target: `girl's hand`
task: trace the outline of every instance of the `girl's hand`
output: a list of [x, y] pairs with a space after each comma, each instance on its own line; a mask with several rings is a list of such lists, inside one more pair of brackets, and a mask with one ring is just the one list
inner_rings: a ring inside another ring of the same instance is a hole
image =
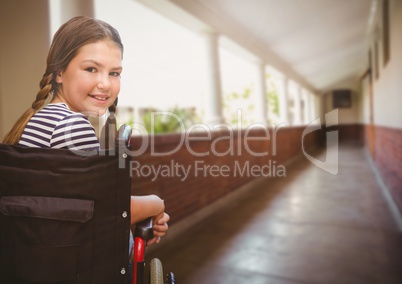
[[165, 235], [167, 230], [168, 230], [168, 226], [167, 222], [170, 220], [170, 216], [167, 213], [163, 212], [158, 215], [153, 217], [153, 229], [154, 238], [148, 241], [146, 245], [150, 245], [154, 243], [159, 243], [161, 238], [161, 237]]

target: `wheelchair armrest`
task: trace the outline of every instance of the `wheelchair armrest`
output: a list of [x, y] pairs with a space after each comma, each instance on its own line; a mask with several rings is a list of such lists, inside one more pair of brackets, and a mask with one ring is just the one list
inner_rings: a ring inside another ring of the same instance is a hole
[[153, 229], [152, 218], [148, 218], [138, 223], [136, 223], [134, 234], [134, 237], [139, 237], [147, 241], [153, 238]]
[[120, 147], [129, 146], [132, 132], [131, 126], [125, 124], [121, 126], [118, 131], [118, 135], [116, 139], [118, 141], [116, 141]]

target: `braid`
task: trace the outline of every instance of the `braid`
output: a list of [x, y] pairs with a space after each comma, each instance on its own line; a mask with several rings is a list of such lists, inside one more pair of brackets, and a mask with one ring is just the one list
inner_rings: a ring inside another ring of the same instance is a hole
[[100, 137], [100, 145], [101, 149], [107, 149], [114, 148], [115, 140], [117, 133], [117, 122], [115, 114], [117, 105], [117, 97], [114, 102], [110, 107], [109, 105], [109, 114], [104, 126], [102, 129]]
[[49, 73], [51, 74], [44, 75], [40, 83], [40, 91], [37, 93], [36, 100], [32, 103], [31, 108], [36, 112], [41, 108], [44, 106], [46, 100], [49, 96], [49, 94], [53, 92], [54, 94], [55, 89], [53, 85], [53, 73]]
[[25, 111], [23, 115], [19, 118], [12, 128], [6, 135], [3, 139], [2, 143], [10, 144], [14, 145], [18, 143], [23, 132], [27, 124], [34, 114], [40, 109], [44, 106], [46, 100], [51, 93], [55, 91], [53, 87], [54, 84], [53, 79], [53, 73], [49, 74], [44, 74], [40, 84], [41, 90], [37, 93], [36, 100], [32, 104], [31, 108]]
[[116, 98], [112, 105], [111, 106], [110, 105], [108, 109], [110, 113], [114, 113], [116, 112], [116, 108], [118, 103], [118, 99], [116, 96]]
[[116, 107], [113, 103], [108, 109], [110, 113], [115, 113], [116, 111]]

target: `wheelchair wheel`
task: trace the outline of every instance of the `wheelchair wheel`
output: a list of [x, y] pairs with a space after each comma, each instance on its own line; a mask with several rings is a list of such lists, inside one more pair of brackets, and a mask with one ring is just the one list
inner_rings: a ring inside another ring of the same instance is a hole
[[163, 269], [162, 264], [160, 260], [156, 258], [155, 258], [150, 261], [150, 284], [164, 284], [164, 280]]

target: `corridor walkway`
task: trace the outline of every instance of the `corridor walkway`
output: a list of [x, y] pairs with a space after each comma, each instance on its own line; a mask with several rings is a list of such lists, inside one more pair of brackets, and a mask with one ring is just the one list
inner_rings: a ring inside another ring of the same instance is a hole
[[149, 254], [148, 258], [158, 256], [163, 262], [165, 271], [174, 271], [179, 284], [234, 284], [238, 283], [253, 284], [291, 284], [298, 283], [321, 284], [398, 284], [402, 283], [402, 234], [398, 228], [367, 160], [363, 148], [351, 145], [340, 147], [338, 175], [331, 175], [316, 167], [306, 160], [300, 160], [287, 168], [287, 178], [261, 180], [245, 194], [178, 237], [174, 242], [161, 243], [159, 248]]

